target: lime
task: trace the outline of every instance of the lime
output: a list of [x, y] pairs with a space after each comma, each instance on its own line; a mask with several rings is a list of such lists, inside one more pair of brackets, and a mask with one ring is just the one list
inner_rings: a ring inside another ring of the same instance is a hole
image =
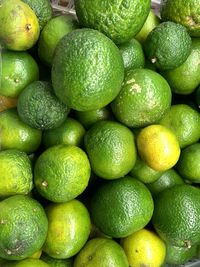
[[127, 256], [129, 262], [129, 266], [139, 267], [144, 266], [160, 267], [163, 263], [165, 259], [166, 249], [165, 243], [153, 232], [145, 229], [142, 229], [138, 231], [121, 240], [121, 244]]
[[200, 143], [195, 143], [183, 149], [181, 152], [180, 158], [176, 166], [178, 171], [183, 178], [189, 181], [195, 182], [199, 183], [200, 179]]
[[128, 41], [138, 33], [142, 27], [149, 13], [150, 9], [150, 0], [128, 0], [124, 2], [120, 0], [111, 1], [91, 0], [75, 0], [75, 6], [76, 14], [81, 25], [88, 28], [93, 28], [102, 32], [110, 38], [116, 43], [123, 43]]
[[0, 250], [0, 257], [10, 260], [18, 260], [26, 258], [30, 256], [35, 252], [39, 250], [43, 245], [45, 241], [47, 235], [48, 225], [48, 221], [42, 206], [35, 200], [27, 196], [20, 195], [16, 195], [8, 198], [0, 202], [0, 233], [1, 237]]
[[34, 172], [34, 180], [36, 188], [41, 195], [45, 198], [51, 201], [56, 202], [65, 202], [73, 199], [82, 193], [85, 189], [87, 187], [90, 176], [90, 164], [88, 158], [86, 154], [81, 148], [74, 146], [61, 144], [61, 145], [52, 146], [43, 152], [38, 158], [35, 165]]
[[91, 225], [89, 214], [85, 206], [79, 201], [74, 199], [65, 203], [57, 204], [51, 204], [47, 206], [46, 211], [49, 223], [48, 234], [45, 243], [42, 250], [50, 256], [57, 259], [66, 259], [71, 257], [78, 253], [83, 246], [86, 242], [88, 238], [90, 233]]
[[8, 51], [3, 51], [2, 56], [2, 66], [1, 81], [0, 94], [9, 97], [16, 98], [20, 93], [26, 86], [39, 78], [39, 70], [38, 66], [36, 62], [32, 56], [26, 52]]
[[128, 71], [125, 77], [124, 83], [119, 94], [118, 95], [111, 104], [112, 110], [117, 119], [124, 124], [130, 127], [143, 127], [150, 124], [157, 123], [164, 115], [169, 108], [171, 104], [171, 90], [168, 84], [164, 78], [159, 74], [151, 70], [147, 69], [137, 69]]
[[198, 37], [200, 36], [200, 16], [198, 8], [200, 3], [200, 1], [198, 0], [189, 0], [191, 1], [183, 0], [165, 0], [167, 1], [162, 1], [161, 10], [161, 16], [162, 20], [168, 21], [168, 20], [176, 22], [181, 24], [185, 26], [189, 32], [191, 36]]
[[53, 129], [59, 127], [63, 123], [67, 116], [69, 112], [69, 108], [61, 102], [58, 99], [54, 94], [52, 86], [50, 83], [43, 81], [35, 81], [27, 86], [21, 93], [19, 96], [17, 104], [17, 110], [20, 117], [23, 122], [32, 127], [37, 129], [44, 130]]
[[173, 92], [177, 94], [187, 95], [192, 93], [200, 83], [200, 63], [199, 65], [200, 59], [200, 40], [197, 38], [193, 39], [192, 40], [192, 49], [190, 54], [187, 59], [183, 64], [178, 67], [171, 70], [166, 70], [161, 72], [161, 73], [165, 78], [168, 82]]
[[15, 149], [26, 152], [26, 153], [30, 154], [36, 151], [40, 145], [41, 141], [42, 132], [40, 130], [34, 129], [29, 126], [21, 121], [17, 113], [17, 109], [8, 109], [0, 113], [0, 131], [1, 135], [0, 142], [0, 146], [1, 150], [10, 149]]
[[125, 43], [118, 46], [122, 55], [123, 60], [124, 62], [124, 66], [126, 71], [131, 70], [129, 69], [143, 68], [145, 63], [145, 57], [142, 46], [136, 39], [131, 39], [131, 40]]
[[155, 200], [154, 203], [155, 204], [153, 218], [152, 220], [154, 227], [159, 235], [168, 243], [175, 246], [189, 248], [194, 245], [199, 244], [200, 240], [200, 226], [199, 222], [200, 218], [200, 189], [190, 185], [174, 185], [176, 186], [167, 189], [160, 193]]
[[27, 50], [33, 46], [37, 41], [40, 33], [39, 24], [38, 20], [34, 12], [28, 5], [24, 3], [20, 0], [0, 0], [0, 40], [7, 49], [19, 51]]
[[153, 197], [155, 197], [161, 192], [166, 189], [174, 186], [180, 184], [184, 184], [184, 182], [180, 175], [173, 169], [168, 169], [170, 170], [165, 171], [157, 180], [151, 183], [148, 183], [147, 186], [151, 193]]
[[152, 124], [152, 125], [146, 127], [142, 129], [139, 133], [137, 137], [137, 144], [138, 152], [141, 158], [153, 169], [157, 171], [165, 171], [173, 167], [177, 162], [179, 158], [180, 154], [180, 147], [177, 139], [174, 133], [166, 127], [161, 125]]
[[116, 241], [104, 238], [96, 238], [89, 240], [83, 248], [78, 254], [75, 259], [74, 266], [75, 267], [80, 267], [84, 266], [91, 267], [106, 267], [110, 266], [115, 267], [128, 267], [128, 262], [125, 254], [123, 250], [120, 246]]
[[176, 136], [180, 146], [182, 148], [197, 142], [199, 140], [200, 136], [200, 114], [195, 110], [189, 106], [185, 104], [179, 104], [175, 105], [172, 105], [170, 109], [165, 115], [159, 123], [167, 127], [171, 130], [173, 131]]
[[16, 150], [3, 150], [5, 151], [0, 151], [0, 164], [1, 168], [0, 179], [1, 180], [0, 187], [0, 198], [4, 198], [12, 195], [19, 194], [28, 194], [31, 190], [33, 186], [32, 178], [33, 178], [31, 165], [30, 161], [28, 157], [24, 152]]
[[77, 29], [68, 34], [63, 37], [56, 48], [52, 66], [52, 81], [55, 92], [59, 99], [68, 105], [69, 107], [79, 111], [85, 111], [98, 109], [103, 107], [110, 103], [117, 95], [120, 91], [124, 76], [124, 69], [122, 57], [118, 48], [111, 40], [101, 33], [95, 30], [89, 29]]
[[80, 146], [83, 144], [83, 139], [85, 134], [85, 130], [83, 126], [76, 120], [72, 118], [68, 117], [61, 125], [61, 126], [54, 129], [48, 130], [43, 132], [43, 136], [42, 141], [46, 148], [54, 145], [62, 144]]
[[176, 68], [185, 62], [189, 55], [191, 51], [191, 38], [188, 33], [185, 27], [179, 24], [169, 21], [160, 24], [153, 29], [149, 34], [146, 40], [144, 45], [146, 54], [148, 59], [154, 64], [155, 64], [157, 68], [165, 70]]
[[150, 220], [152, 216], [153, 210], [153, 201], [151, 195], [149, 191], [144, 184], [137, 180], [128, 176], [126, 176], [120, 179], [114, 180], [104, 184], [95, 190], [94, 194], [91, 200], [91, 216], [94, 223], [101, 231], [109, 236], [117, 238], [121, 237], [125, 237], [143, 228]]
[[130, 172], [130, 175], [137, 179], [146, 184], [151, 183], [159, 179], [161, 176], [163, 172], [161, 171], [157, 171], [148, 166], [138, 155], [137, 158], [137, 159], [135, 164], [133, 168]]
[[97, 109], [90, 111], [76, 111], [75, 114], [76, 117], [86, 129], [88, 129], [95, 123], [102, 120], [108, 120], [112, 118], [112, 115], [110, 110], [107, 106], [99, 109]]
[[62, 37], [78, 27], [78, 25], [76, 19], [71, 15], [67, 14], [63, 14], [54, 17], [48, 21], [41, 33], [39, 38], [38, 49], [38, 54], [40, 58], [43, 62], [49, 66], [51, 66], [55, 50], [58, 43], [62, 38]]
[[130, 129], [120, 123], [113, 121], [99, 121], [90, 128], [86, 134], [84, 139], [85, 147], [87, 153], [90, 161], [91, 167], [95, 174], [102, 178], [107, 179], [116, 179], [121, 177], [127, 174], [133, 167], [135, 163], [136, 159], [136, 150], [135, 145], [134, 136]]

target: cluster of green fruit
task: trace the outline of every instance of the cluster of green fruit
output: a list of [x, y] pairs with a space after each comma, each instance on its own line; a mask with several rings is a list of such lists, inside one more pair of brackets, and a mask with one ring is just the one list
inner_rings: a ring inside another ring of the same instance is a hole
[[160, 267], [164, 264], [182, 264], [195, 257], [199, 257], [200, 233], [200, 144], [200, 18], [198, 11], [200, 0], [166, 0], [161, 2], [160, 19], [152, 12], [150, 0], [75, 0], [74, 4], [76, 15], [54, 13], [49, 0], [0, 0], [0, 43], [1, 47], [0, 68], [0, 246], [0, 267], [129, 267]]

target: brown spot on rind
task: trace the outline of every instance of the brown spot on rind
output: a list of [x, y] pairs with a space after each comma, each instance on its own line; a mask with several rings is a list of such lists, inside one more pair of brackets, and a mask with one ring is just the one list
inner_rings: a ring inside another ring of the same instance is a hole
[[26, 27], [26, 28], [29, 32], [32, 28], [32, 25], [31, 24], [27, 24]]

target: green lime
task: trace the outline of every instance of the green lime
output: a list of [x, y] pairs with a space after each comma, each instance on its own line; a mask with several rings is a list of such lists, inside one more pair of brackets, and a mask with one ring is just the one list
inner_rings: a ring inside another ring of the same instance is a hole
[[58, 99], [54, 94], [52, 86], [50, 83], [43, 81], [35, 81], [27, 86], [21, 93], [19, 96], [17, 104], [17, 110], [20, 117], [23, 122], [32, 127], [37, 129], [44, 130], [53, 129], [59, 127], [66, 119], [69, 112], [69, 108], [61, 102]]
[[93, 172], [98, 176], [105, 179], [116, 179], [122, 177], [128, 173], [133, 167], [135, 163], [136, 159], [136, 149], [135, 145], [134, 136], [130, 129], [120, 123], [113, 121], [99, 121], [90, 128], [86, 134], [84, 140], [86, 152], [87, 152]]
[[76, 117], [86, 129], [88, 129], [95, 123], [102, 120], [108, 120], [112, 118], [112, 115], [109, 108], [107, 106], [102, 108], [90, 111], [76, 111], [75, 114]]
[[161, 192], [156, 198], [154, 202], [154, 212], [152, 220], [154, 228], [164, 241], [171, 244], [175, 246], [189, 248], [194, 245], [199, 244], [200, 240], [200, 226], [199, 222], [200, 218], [200, 189], [190, 185], [176, 185]]
[[124, 83], [119, 94], [118, 95], [111, 104], [112, 110], [117, 119], [124, 124], [130, 127], [136, 128], [137, 127], [143, 127], [150, 124], [156, 123], [163, 117], [166, 112], [170, 107], [171, 103], [171, 90], [166, 80], [159, 74], [151, 70], [147, 69], [137, 69], [128, 71], [125, 77]]
[[90, 217], [88, 211], [84, 205], [78, 200], [74, 199], [65, 203], [59, 204], [51, 204], [47, 206], [46, 211], [49, 223], [48, 234], [45, 243], [42, 250], [50, 256], [57, 259], [66, 259], [71, 257], [78, 253], [83, 246], [86, 242], [89, 236], [91, 227]]
[[35, 200], [27, 196], [21, 195], [16, 195], [8, 198], [0, 202], [0, 234], [1, 238], [0, 249], [0, 257], [10, 260], [17, 260], [24, 259], [30, 256], [37, 251], [42, 247], [45, 241], [47, 235], [48, 225], [48, 221], [45, 213], [42, 206]]
[[191, 42], [192, 44], [191, 38], [188, 33], [185, 27], [179, 24], [169, 21], [160, 24], [153, 29], [149, 34], [145, 42], [144, 46], [147, 57], [157, 68], [164, 70], [172, 69], [176, 68], [185, 62], [191, 52]]
[[9, 97], [16, 98], [20, 93], [26, 86], [39, 78], [39, 70], [38, 66], [36, 62], [32, 56], [26, 52], [8, 51], [3, 51], [1, 57], [2, 55], [2, 62], [1, 60], [2, 68], [1, 79], [0, 94]]
[[70, 32], [78, 27], [78, 25], [76, 19], [71, 15], [67, 14], [63, 14], [54, 17], [48, 21], [41, 33], [39, 38], [38, 49], [38, 54], [40, 58], [43, 62], [49, 66], [51, 66], [55, 50], [58, 43], [62, 38], [63, 37]]
[[161, 73], [165, 78], [168, 82], [173, 92], [177, 94], [186, 95], [191, 94], [196, 88], [199, 85], [200, 81], [200, 63], [199, 65], [200, 57], [200, 42], [199, 38], [193, 38], [192, 41], [192, 49], [190, 54], [184, 63], [178, 67], [171, 70], [166, 70], [161, 72]]
[[199, 0], [189, 0], [191, 1], [183, 0], [165, 0], [167, 1], [162, 1], [161, 8], [161, 16], [162, 20], [169, 21], [173, 21], [181, 24], [185, 26], [189, 32], [191, 36], [198, 37], [200, 36], [200, 15], [198, 9], [200, 2]]
[[29, 126], [20, 120], [16, 109], [8, 109], [0, 113], [0, 134], [1, 132], [0, 144], [1, 150], [10, 149], [15, 149], [26, 152], [26, 153], [30, 154], [36, 151], [40, 145], [41, 141], [42, 132], [40, 130], [34, 129]]
[[80, 267], [84, 266], [91, 267], [106, 267], [110, 266], [115, 267], [128, 267], [129, 265], [125, 254], [122, 248], [121, 247], [116, 241], [104, 238], [96, 238], [89, 240], [83, 248], [78, 254], [75, 259], [74, 263], [74, 267]]
[[42, 141], [45, 146], [47, 148], [54, 145], [62, 144], [80, 146], [83, 144], [83, 139], [85, 134], [85, 130], [81, 123], [75, 119], [71, 118], [68, 117], [61, 125], [61, 126], [54, 129], [48, 130], [43, 132], [43, 136]]
[[196, 245], [189, 248], [181, 247], [177, 247], [170, 244], [166, 244], [166, 255], [165, 262], [169, 264], [178, 265], [186, 264], [187, 262], [196, 256], [197, 252], [197, 247]]
[[148, 166], [138, 155], [137, 158], [137, 159], [135, 164], [133, 168], [130, 172], [130, 175], [144, 183], [147, 184], [151, 183], [159, 179], [161, 176], [163, 172], [161, 171], [157, 171]]
[[136, 39], [131, 39], [131, 40], [125, 43], [118, 46], [122, 55], [123, 60], [124, 62], [124, 66], [126, 71], [131, 70], [129, 69], [143, 68], [145, 64], [145, 57], [142, 46]]
[[170, 170], [165, 171], [157, 180], [151, 183], [147, 184], [147, 186], [151, 193], [153, 197], [155, 197], [161, 192], [168, 188], [172, 187], [179, 184], [184, 184], [184, 182], [180, 175], [173, 169], [168, 169]]
[[199, 140], [200, 136], [200, 114], [195, 110], [188, 105], [184, 104], [178, 104], [176, 105], [172, 105], [169, 110], [161, 120], [160, 123], [161, 124], [169, 128], [169, 129], [173, 131], [176, 136], [180, 146], [182, 148], [197, 142]]
[[32, 178], [33, 178], [31, 165], [30, 161], [28, 157], [24, 152], [16, 150], [3, 150], [5, 151], [0, 151], [0, 164], [1, 168], [0, 177], [1, 182], [0, 185], [0, 198], [4, 198], [12, 195], [19, 194], [28, 194], [31, 190], [33, 186]]
[[90, 164], [88, 158], [86, 154], [81, 148], [74, 146], [61, 144], [61, 145], [52, 146], [43, 152], [38, 158], [35, 165], [34, 172], [34, 181], [36, 188], [41, 195], [45, 198], [53, 202], [65, 202], [73, 199], [82, 193], [85, 189], [87, 187], [90, 176]]
[[103, 107], [110, 103], [117, 95], [120, 91], [124, 76], [124, 69], [122, 57], [118, 48], [111, 40], [101, 33], [92, 29], [77, 29], [68, 34], [63, 37], [56, 48], [52, 66], [52, 81], [55, 93], [59, 99], [68, 105], [69, 107], [79, 111], [85, 111], [98, 109]]
[[90, 204], [91, 206], [91, 217], [94, 223], [101, 231], [109, 236], [117, 238], [121, 237], [125, 237], [133, 233], [138, 230], [142, 229], [150, 220], [152, 216], [153, 212], [153, 202], [152, 197], [149, 191], [145, 185], [139, 181], [129, 176], [122, 177], [123, 178], [107, 182], [95, 190]]
[[177, 170], [182, 177], [187, 180], [190, 181], [199, 183], [200, 179], [200, 143], [196, 143], [191, 145], [186, 147], [187, 148], [182, 149], [179, 161], [178, 160], [177, 167], [176, 165]]
[[119, 44], [127, 42], [139, 32], [145, 22], [150, 10], [150, 0], [126, 0], [124, 3], [120, 0], [111, 1], [91, 0], [75, 0], [75, 11], [81, 26], [88, 28], [92, 28], [101, 31], [115, 42]]

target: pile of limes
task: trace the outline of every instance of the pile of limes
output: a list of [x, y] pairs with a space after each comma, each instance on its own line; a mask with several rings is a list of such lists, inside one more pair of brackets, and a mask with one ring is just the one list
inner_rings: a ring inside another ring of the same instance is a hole
[[0, 267], [154, 267], [183, 264], [200, 255], [200, 113], [200, 0], [162, 0], [159, 18], [152, 12], [150, 0], [74, 0], [76, 16], [65, 13], [54, 13], [49, 0], [0, 0], [0, 263]]

